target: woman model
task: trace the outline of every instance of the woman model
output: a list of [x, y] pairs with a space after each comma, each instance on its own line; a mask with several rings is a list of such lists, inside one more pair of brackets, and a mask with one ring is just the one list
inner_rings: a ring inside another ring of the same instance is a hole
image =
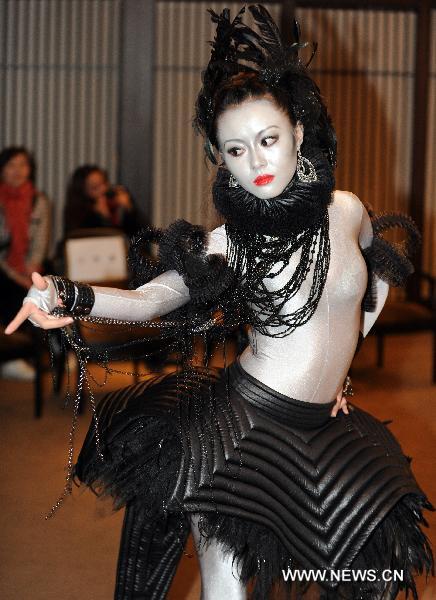
[[[209, 158], [221, 161], [213, 190], [214, 204], [226, 223], [209, 234], [181, 220], [159, 234], [162, 274], [132, 292], [92, 287], [59, 279], [34, 277], [34, 286], [9, 331], [26, 318], [47, 329], [70, 324], [74, 318], [47, 316], [60, 303], [70, 312], [123, 321], [146, 321], [162, 315], [175, 322], [184, 309], [192, 330], [219, 318], [250, 324], [250, 344], [232, 365], [220, 373], [193, 367], [107, 395], [100, 405], [80, 455], [74, 474], [95, 489], [113, 495], [118, 506], [127, 505], [119, 559], [116, 599], [164, 599], [190, 529], [199, 551], [203, 600], [246, 599], [249, 582], [255, 583], [252, 598], [264, 600], [291, 587], [288, 571], [319, 569], [325, 581], [311, 587], [318, 598], [393, 599], [402, 588], [416, 593], [412, 573], [431, 569], [433, 556], [420, 526], [422, 508], [432, 508], [410, 472], [409, 462], [386, 426], [355, 406], [347, 407], [341, 392], [361, 331], [366, 334], [385, 301], [389, 281], [397, 284], [410, 270], [409, 259], [389, 246], [378, 233], [391, 221], [370, 219], [359, 199], [347, 192], [334, 191], [335, 134], [317, 88], [298, 57], [299, 43], [284, 47], [274, 23], [264, 7], [251, 6], [260, 33], [242, 24], [242, 10], [232, 22], [228, 10], [212, 15], [217, 32], [196, 107], [196, 125], [203, 134]], [[403, 578], [382, 579], [385, 569], [402, 571]], [[349, 574], [360, 570], [373, 570], [362, 582]], [[299, 595], [310, 585], [296, 584]], [[404, 222], [413, 237], [413, 228], [406, 218]]]
[[[32, 284], [31, 273], [36, 271], [41, 274], [48, 251], [50, 228], [50, 204], [48, 198], [35, 188], [35, 174], [36, 168], [34, 158], [24, 146], [10, 146], [0, 151], [0, 288], [2, 292], [0, 299], [0, 322], [4, 326], [8, 323], [20, 308], [23, 300]], [[30, 380], [34, 378], [34, 369], [25, 360], [17, 359], [4, 363], [0, 368], [2, 377]]]

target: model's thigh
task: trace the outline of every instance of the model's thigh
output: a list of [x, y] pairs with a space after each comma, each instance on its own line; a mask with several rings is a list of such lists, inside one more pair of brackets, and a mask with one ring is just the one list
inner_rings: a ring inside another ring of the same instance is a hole
[[245, 586], [239, 581], [237, 565], [233, 563], [233, 556], [223, 553], [221, 549], [213, 539], [209, 541], [205, 544], [198, 527], [199, 514], [193, 514], [191, 517], [191, 528], [199, 560], [202, 585], [202, 589], [201, 600], [246, 600], [246, 591]]

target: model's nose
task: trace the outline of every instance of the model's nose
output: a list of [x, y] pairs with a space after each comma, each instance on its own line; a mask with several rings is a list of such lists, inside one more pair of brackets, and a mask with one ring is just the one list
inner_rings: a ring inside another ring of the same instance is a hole
[[267, 165], [267, 161], [265, 156], [264, 155], [264, 154], [260, 148], [254, 148], [251, 153], [251, 166], [252, 170], [257, 171], [263, 168]]

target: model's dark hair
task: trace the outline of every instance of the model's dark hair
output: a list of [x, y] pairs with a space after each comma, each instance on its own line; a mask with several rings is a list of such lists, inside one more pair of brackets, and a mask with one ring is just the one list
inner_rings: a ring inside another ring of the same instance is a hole
[[28, 162], [30, 168], [30, 172], [29, 179], [32, 183], [35, 183], [36, 173], [36, 165], [34, 157], [31, 153], [26, 147], [22, 146], [11, 146], [3, 149], [0, 153], [0, 179], [2, 178], [3, 170], [7, 163], [11, 160], [18, 155], [25, 155]]
[[[306, 147], [317, 148], [323, 151], [333, 167], [336, 161], [336, 135], [318, 86], [308, 74], [307, 66], [299, 58], [298, 51], [309, 45], [300, 42], [298, 25], [294, 29], [294, 43], [289, 45], [282, 42], [278, 28], [265, 8], [259, 5], [248, 7], [256, 23], [258, 31], [242, 23], [243, 9], [231, 21], [229, 9], [224, 9], [220, 15], [209, 11], [217, 27], [210, 60], [202, 75], [202, 87], [197, 97], [194, 127], [205, 137], [205, 150], [208, 157], [214, 162], [213, 146], [217, 148], [216, 130], [218, 117], [230, 106], [239, 104], [249, 98], [270, 97], [288, 114], [293, 125], [300, 121], [304, 129], [303, 153]], [[313, 45], [312, 57], [317, 46]]]
[[248, 73], [242, 72], [230, 78], [217, 92], [214, 99], [215, 110], [209, 135], [209, 139], [214, 146], [218, 148], [217, 133], [217, 124], [220, 116], [230, 107], [239, 105], [248, 100], [266, 98], [273, 100], [279, 108], [283, 110], [289, 117], [291, 122], [295, 126], [297, 123], [297, 119], [287, 96], [282, 90], [276, 89], [269, 89], [267, 85], [258, 79], [254, 73]]
[[94, 164], [87, 164], [79, 167], [72, 173], [67, 189], [65, 211], [65, 231], [70, 231], [78, 228], [86, 216], [93, 211], [93, 199], [86, 194], [86, 181], [90, 174], [97, 172], [101, 173], [108, 182], [108, 175], [106, 171], [99, 166]]
[[277, 106], [285, 112], [294, 126], [299, 122], [304, 126], [304, 140], [301, 148], [303, 153], [305, 148], [317, 146], [323, 151], [334, 165], [336, 157], [336, 135], [325, 105], [318, 99], [314, 101], [315, 94], [319, 97], [319, 91], [316, 85], [308, 75], [299, 74], [298, 79], [294, 76], [287, 86], [271, 86], [262, 81], [256, 73], [250, 72], [242, 72], [229, 78], [223, 86], [219, 88], [214, 98], [214, 118], [212, 119], [208, 137], [213, 146], [218, 148], [217, 133], [217, 126], [218, 120], [228, 107], [238, 105], [247, 100], [265, 98], [273, 100]]

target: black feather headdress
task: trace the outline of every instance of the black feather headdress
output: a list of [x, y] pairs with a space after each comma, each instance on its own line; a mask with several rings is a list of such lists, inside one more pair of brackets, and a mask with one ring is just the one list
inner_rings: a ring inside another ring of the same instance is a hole
[[[210, 60], [202, 75], [202, 87], [197, 98], [194, 126], [205, 138], [205, 150], [208, 157], [215, 162], [212, 146], [217, 144], [214, 130], [217, 110], [216, 99], [223, 87], [231, 82], [235, 75], [242, 73], [251, 74], [268, 90], [279, 92], [287, 98], [286, 104], [293, 120], [301, 122], [304, 127], [306, 144], [318, 146], [324, 151], [331, 164], [335, 165], [336, 155], [336, 136], [318, 87], [308, 74], [307, 68], [316, 51], [317, 45], [300, 41], [300, 29], [298, 23], [294, 21], [293, 34], [293, 41], [289, 44], [283, 42], [279, 29], [266, 8], [258, 4], [247, 7], [256, 24], [256, 29], [250, 27], [242, 21], [245, 10], [244, 6], [231, 21], [229, 8], [224, 9], [220, 15], [209, 9], [212, 21], [216, 26], [215, 38], [210, 44], [212, 48]], [[300, 59], [299, 50], [310, 46], [312, 50], [309, 60], [305, 63]]]

